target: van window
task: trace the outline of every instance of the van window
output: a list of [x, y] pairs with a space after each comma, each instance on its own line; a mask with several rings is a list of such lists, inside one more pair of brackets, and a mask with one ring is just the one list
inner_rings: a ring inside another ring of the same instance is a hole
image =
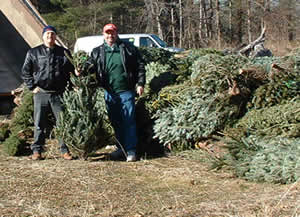
[[165, 42], [162, 40], [156, 35], [151, 35], [153, 38], [161, 47], [166, 48], [167, 46], [166, 42]]
[[133, 38], [121, 38], [122, 41], [128, 42], [132, 44], [133, 46], [134, 44], [135, 39]]
[[148, 37], [141, 37], [140, 40], [140, 46], [145, 47], [157, 47], [157, 45]]

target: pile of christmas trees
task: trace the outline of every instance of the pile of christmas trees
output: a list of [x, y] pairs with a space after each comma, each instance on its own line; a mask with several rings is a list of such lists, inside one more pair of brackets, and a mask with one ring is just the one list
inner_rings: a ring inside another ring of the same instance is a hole
[[[219, 168], [226, 166], [233, 168], [237, 175], [249, 180], [285, 183], [295, 182], [300, 176], [299, 158], [300, 136], [299, 112], [300, 98], [300, 50], [297, 49], [290, 54], [283, 57], [261, 57], [252, 59], [236, 55], [225, 55], [221, 52], [210, 49], [202, 49], [191, 51], [179, 58], [169, 57], [169, 61], [153, 62], [149, 61], [147, 67], [147, 94], [139, 100], [140, 107], [145, 110], [142, 114], [146, 116], [149, 124], [147, 132], [152, 132], [150, 142], [154, 141], [172, 150], [181, 150], [193, 148], [203, 140], [213, 139], [220, 140], [227, 144], [228, 153], [220, 158], [216, 158], [215, 166]], [[140, 125], [147, 128], [144, 122]]]
[[[239, 55], [226, 55], [219, 51], [212, 49], [201, 49], [189, 51], [179, 57], [170, 52], [159, 49], [150, 49], [140, 48], [146, 63], [146, 75], [147, 79], [145, 94], [137, 99], [137, 123], [139, 142], [139, 154], [161, 152], [166, 146], [171, 150], [182, 150], [194, 148], [201, 141], [210, 139], [219, 140], [227, 144], [228, 153], [220, 158], [216, 158], [216, 167], [230, 166], [240, 176], [249, 180], [288, 183], [296, 181], [300, 175], [300, 150], [300, 127], [299, 123], [300, 117], [300, 49], [296, 49], [290, 54], [283, 57], [261, 57], [252, 59]], [[63, 137], [68, 145], [85, 157], [90, 153], [108, 144], [112, 144], [113, 133], [106, 116], [102, 90], [96, 87], [94, 77], [88, 74], [82, 77], [72, 76], [73, 89], [65, 93], [63, 100], [66, 108], [56, 128], [56, 134]], [[88, 69], [90, 65], [85, 65], [87, 56], [76, 54], [73, 59], [81, 64], [83, 68]]]
[[264, 181], [278, 183], [289, 183], [297, 181], [300, 177], [300, 84], [300, 49], [282, 58], [262, 58], [255, 62], [253, 66], [262, 65], [267, 69], [268, 77], [253, 93], [247, 105], [247, 112], [233, 127], [225, 130], [226, 140], [230, 154], [226, 156], [221, 160], [223, 165], [229, 165], [234, 168], [238, 176], [244, 177], [249, 180], [258, 181]]
[[[191, 76], [180, 75], [181, 82], [161, 89], [156, 99], [151, 102], [154, 121], [154, 138], [158, 138], [161, 144], [176, 150], [182, 150], [188, 148], [192, 148], [201, 141], [212, 138], [218, 138], [227, 144], [228, 154], [216, 160], [216, 166], [221, 167], [226, 165], [231, 167], [235, 170], [237, 175], [253, 181], [262, 181], [286, 183], [295, 182], [300, 176], [299, 146], [300, 142], [300, 114], [299, 110], [300, 100], [300, 53], [298, 49], [289, 55], [282, 57], [263, 57], [252, 59], [235, 55], [223, 55], [219, 53], [206, 53], [202, 51], [200, 55], [187, 56], [181, 63], [190, 63], [189, 59], [193, 60], [188, 70], [181, 72], [187, 72]], [[187, 79], [182, 81], [182, 77]]]

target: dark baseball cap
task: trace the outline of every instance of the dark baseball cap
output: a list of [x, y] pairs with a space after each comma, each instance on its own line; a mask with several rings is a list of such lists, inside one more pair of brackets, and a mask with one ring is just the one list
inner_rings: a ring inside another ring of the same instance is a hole
[[42, 35], [46, 32], [55, 32], [53, 33], [57, 34], [57, 32], [55, 28], [56, 27], [50, 26], [52, 25], [48, 25], [44, 27], [43, 30]]

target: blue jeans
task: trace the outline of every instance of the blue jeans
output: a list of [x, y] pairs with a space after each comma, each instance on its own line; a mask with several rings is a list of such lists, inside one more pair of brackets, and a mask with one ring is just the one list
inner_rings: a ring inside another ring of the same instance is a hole
[[[106, 91], [104, 96], [105, 98], [107, 112], [113, 128], [114, 128], [116, 138], [127, 152], [130, 151], [136, 151], [137, 141], [136, 123], [135, 114], [135, 91], [126, 91], [116, 94], [110, 93]], [[119, 144], [116, 145], [119, 146]]]
[[[35, 94], [34, 95], [34, 127], [35, 125], [34, 134], [34, 141], [32, 145], [31, 146], [31, 150], [34, 152], [41, 152], [43, 151], [43, 147], [45, 143], [45, 132], [48, 122], [48, 115], [51, 109], [54, 115], [56, 120], [59, 118], [59, 114], [62, 110], [62, 106], [59, 94], [51, 93], [44, 93], [40, 92]], [[63, 143], [62, 139], [59, 139], [59, 143], [61, 151], [61, 153], [64, 153], [69, 152], [68, 147]]]

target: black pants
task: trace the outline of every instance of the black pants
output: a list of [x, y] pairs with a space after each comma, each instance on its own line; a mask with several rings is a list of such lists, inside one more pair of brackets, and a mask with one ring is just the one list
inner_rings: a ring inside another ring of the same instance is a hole
[[[48, 122], [48, 116], [50, 111], [52, 110], [56, 120], [57, 121], [59, 117], [59, 114], [62, 110], [62, 106], [61, 102], [60, 95], [56, 93], [49, 93], [39, 92], [35, 94], [34, 95], [34, 127], [35, 125], [34, 134], [34, 142], [31, 146], [31, 150], [34, 152], [41, 152], [43, 151], [43, 147], [45, 143], [45, 133]], [[61, 151], [61, 153], [65, 153], [69, 151], [67, 146], [63, 143], [62, 139], [59, 139], [59, 143]]]

